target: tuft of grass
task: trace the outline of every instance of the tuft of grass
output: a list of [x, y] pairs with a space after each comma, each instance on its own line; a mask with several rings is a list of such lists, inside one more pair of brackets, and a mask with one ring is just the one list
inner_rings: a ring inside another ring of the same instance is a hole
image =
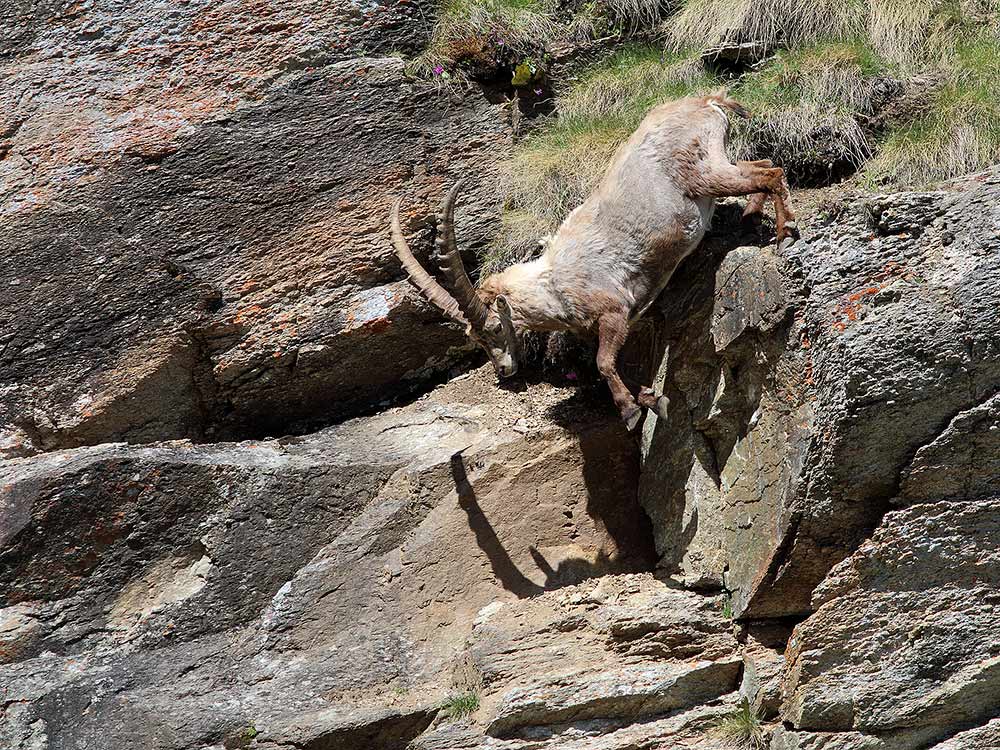
[[729, 593], [726, 593], [724, 600], [721, 615], [727, 619], [732, 620], [734, 615], [731, 596]]
[[550, 119], [520, 143], [513, 159], [503, 167], [501, 189], [506, 209], [501, 231], [489, 253], [483, 258], [483, 273], [490, 273], [528, 256], [538, 247], [538, 238], [554, 231], [570, 211], [581, 203], [600, 181], [614, 153], [653, 106], [666, 101], [708, 91], [717, 87], [718, 81], [704, 70], [697, 56], [677, 54], [665, 56], [660, 48], [635, 45], [626, 47], [585, 71], [574, 85], [557, 94], [555, 102], [558, 116]]
[[441, 712], [444, 717], [452, 721], [457, 721], [466, 718], [478, 710], [480, 703], [480, 699], [477, 693], [472, 692], [449, 695], [441, 705]]
[[868, 176], [874, 182], [918, 185], [945, 179], [980, 170], [1000, 160], [1000, 66], [1000, 37], [986, 29], [979, 28], [964, 34], [956, 34], [943, 51], [939, 65], [944, 83], [938, 87], [921, 116], [896, 128], [884, 137], [879, 154], [868, 167]]
[[847, 165], [852, 172], [871, 156], [872, 145], [858, 118], [871, 111], [877, 83], [889, 66], [872, 48], [858, 40], [837, 42], [823, 42], [777, 53], [761, 68], [745, 76], [731, 93], [754, 113], [752, 120], [736, 122], [731, 135], [731, 155], [736, 159], [771, 159], [788, 170], [798, 182], [808, 182], [830, 177], [833, 171]]
[[898, 63], [904, 63], [921, 54], [924, 47], [935, 10], [941, 5], [941, 0], [869, 0], [869, 11], [867, 21], [867, 32], [873, 45], [880, 53]]
[[510, 61], [540, 53], [547, 44], [563, 36], [565, 31], [556, 20], [551, 7], [542, 0], [443, 0], [428, 48], [411, 62], [411, 73], [425, 77], [445, 77], [455, 74], [459, 66], [491, 70], [504, 60]]
[[862, 23], [865, 13], [865, 0], [685, 0], [679, 11], [668, 20], [666, 29], [674, 47], [679, 48], [694, 46], [704, 49], [730, 43], [757, 42], [768, 48], [783, 46], [792, 47], [824, 40], [841, 40], [855, 38], [863, 31]]
[[713, 729], [713, 734], [735, 750], [764, 750], [767, 744], [760, 718], [750, 705], [748, 699], [744, 697], [739, 707], [729, 714], [720, 718]]
[[672, 9], [674, 4], [673, 0], [600, 0], [597, 4], [597, 11], [600, 16], [607, 19], [621, 33], [634, 32], [644, 28], [653, 27], [660, 19], [663, 14]]

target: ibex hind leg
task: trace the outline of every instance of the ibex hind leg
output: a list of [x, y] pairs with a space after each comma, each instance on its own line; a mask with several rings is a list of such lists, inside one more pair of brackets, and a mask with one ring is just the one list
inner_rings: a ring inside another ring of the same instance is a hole
[[751, 203], [757, 201], [756, 194], [765, 194], [772, 199], [775, 207], [777, 230], [777, 239], [779, 243], [789, 237], [798, 237], [798, 231], [793, 212], [788, 204], [789, 192], [782, 168], [764, 166], [764, 163], [740, 162], [733, 164], [726, 162], [703, 164], [705, 171], [700, 180], [707, 193], [716, 197], [752, 195]]

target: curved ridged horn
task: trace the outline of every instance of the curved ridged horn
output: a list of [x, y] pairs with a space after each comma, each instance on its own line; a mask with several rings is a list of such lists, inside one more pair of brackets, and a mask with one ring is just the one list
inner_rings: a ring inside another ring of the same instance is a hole
[[393, 205], [391, 219], [391, 229], [393, 245], [396, 253], [411, 282], [421, 293], [447, 316], [465, 326], [469, 325], [456, 300], [421, 266], [412, 253], [402, 233], [399, 220], [399, 215], [401, 199], [397, 198]]
[[439, 232], [436, 242], [438, 250], [440, 268], [447, 278], [451, 292], [459, 307], [474, 330], [480, 330], [484, 327], [487, 316], [487, 311], [471, 282], [465, 269], [457, 247], [454, 231], [454, 205], [458, 194], [464, 184], [464, 180], [459, 180], [452, 188], [444, 199], [438, 218], [439, 224]]

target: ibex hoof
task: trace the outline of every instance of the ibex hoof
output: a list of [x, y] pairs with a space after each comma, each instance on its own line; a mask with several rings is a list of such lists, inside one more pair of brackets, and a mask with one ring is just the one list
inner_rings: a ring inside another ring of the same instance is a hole
[[630, 432], [634, 431], [639, 425], [643, 416], [642, 409], [637, 407], [622, 416], [627, 429]]
[[652, 388], [646, 387], [641, 390], [638, 399], [640, 403], [655, 413], [659, 418], [664, 419], [668, 418], [669, 400], [665, 395], [657, 396]]
[[782, 249], [796, 240], [801, 236], [796, 222], [791, 221], [784, 224], [777, 234], [778, 247]]

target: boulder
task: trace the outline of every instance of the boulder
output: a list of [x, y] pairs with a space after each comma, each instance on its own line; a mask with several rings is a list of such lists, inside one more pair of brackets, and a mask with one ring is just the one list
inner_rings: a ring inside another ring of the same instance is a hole
[[[1000, 690], [1000, 667], [997, 662], [1000, 605], [995, 593], [1000, 581], [1000, 563], [994, 543], [1000, 530], [1000, 500], [993, 498], [923, 503], [887, 514], [878, 530], [856, 553], [835, 568], [814, 594], [816, 613], [797, 626], [789, 645], [783, 716], [798, 729], [817, 731], [855, 731], [877, 736], [920, 731], [922, 740], [947, 737], [959, 729], [993, 719]], [[926, 747], [913, 741], [907, 748]]]
[[456, 675], [456, 686], [479, 693], [482, 702], [475, 718], [487, 735], [506, 739], [556, 737], [567, 743], [578, 733], [603, 734], [640, 721], [650, 721], [710, 703], [736, 691], [741, 666], [739, 648], [728, 619], [722, 615], [722, 599], [682, 591], [650, 575], [613, 576], [548, 593], [533, 599], [488, 606], [476, 617], [462, 666]]
[[0, 455], [16, 455], [119, 440], [232, 439], [278, 435], [348, 415], [417, 388], [467, 355], [464, 336], [410, 290], [388, 242], [388, 212], [394, 196], [404, 197], [403, 226], [421, 256], [430, 246], [428, 215], [457, 176], [471, 177], [459, 215], [459, 238], [471, 250], [486, 242], [499, 215], [491, 180], [497, 159], [510, 147], [510, 133], [501, 109], [474, 91], [439, 92], [406, 77], [401, 59], [363, 55], [415, 47], [425, 30], [420, 3], [295, 2], [242, 9], [200, 1], [167, 6], [119, 2], [62, 6], [16, 1], [14, 32], [2, 36], [0, 111], [0, 276]]
[[[645, 420], [640, 497], [652, 520], [662, 564], [686, 585], [731, 590], [734, 613], [743, 618], [803, 617], [812, 611], [811, 592], [831, 568], [854, 551], [872, 532], [897, 496], [920, 492], [916, 474], [907, 486], [903, 473], [917, 451], [933, 442], [958, 414], [972, 421], [987, 419], [1000, 384], [1000, 321], [994, 313], [1000, 300], [1000, 256], [994, 251], [1000, 199], [1000, 173], [994, 170], [936, 192], [902, 194], [843, 202], [805, 230], [803, 239], [778, 249], [733, 248], [732, 230], [722, 229], [680, 270], [659, 300], [664, 323], [651, 360], [655, 386], [668, 395], [673, 406], [667, 421]], [[997, 472], [992, 459], [970, 462], [970, 455], [990, 454], [990, 434], [971, 427], [980, 437], [968, 445], [938, 443], [925, 462], [944, 487], [926, 491], [962, 493], [958, 485], [989, 486]]]

